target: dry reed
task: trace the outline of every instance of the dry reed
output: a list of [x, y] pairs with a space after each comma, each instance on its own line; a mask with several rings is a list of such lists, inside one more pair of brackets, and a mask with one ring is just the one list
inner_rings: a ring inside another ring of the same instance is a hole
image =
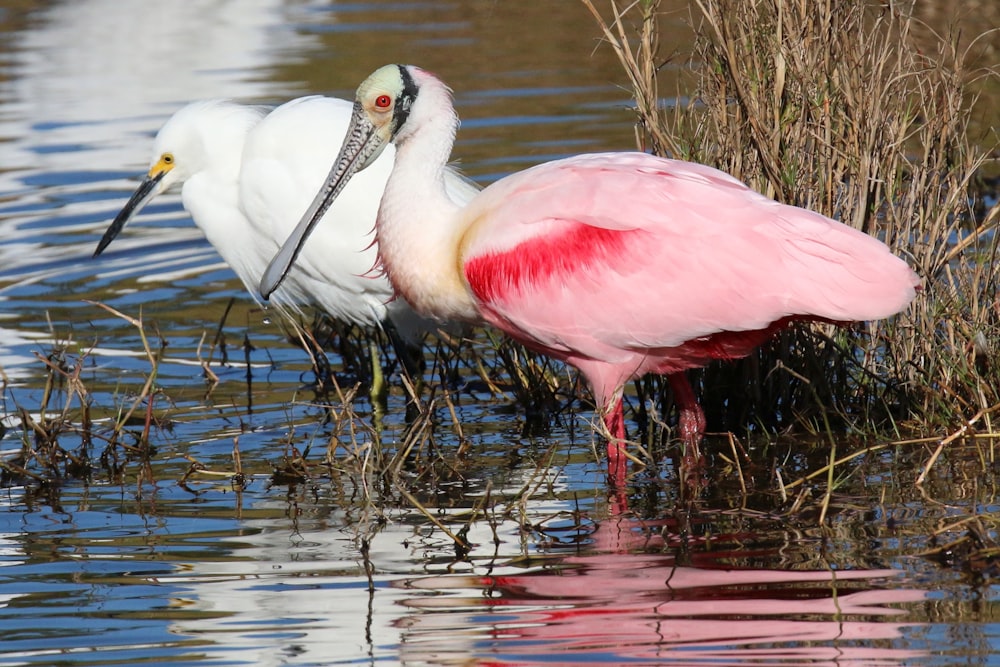
[[862, 0], [835, 3], [717, 0], [695, 0], [690, 13], [697, 40], [685, 68], [689, 90], [669, 91], [688, 103], [666, 103], [660, 88], [661, 57], [659, 39], [659, 0], [610, 1], [606, 15], [590, 0], [584, 0], [618, 57], [633, 88], [638, 146], [652, 152], [716, 166], [780, 201], [813, 209], [880, 238], [917, 270], [926, 288], [911, 307], [895, 318], [844, 329], [817, 327], [794, 329], [746, 360], [713, 366], [700, 373], [700, 391], [711, 425], [733, 429], [756, 423], [771, 428], [794, 424], [816, 428], [835, 414], [837, 425], [868, 431], [888, 425], [940, 433], [985, 410], [981, 423], [992, 431], [990, 416], [1000, 400], [1000, 371], [995, 364], [1000, 326], [996, 225], [1000, 209], [986, 207], [976, 180], [988, 152], [970, 142], [969, 127], [976, 101], [973, 85], [997, 72], [966, 68], [976, 41], [962, 47], [956, 35], [938, 35], [920, 23], [899, 3], [876, 4]]

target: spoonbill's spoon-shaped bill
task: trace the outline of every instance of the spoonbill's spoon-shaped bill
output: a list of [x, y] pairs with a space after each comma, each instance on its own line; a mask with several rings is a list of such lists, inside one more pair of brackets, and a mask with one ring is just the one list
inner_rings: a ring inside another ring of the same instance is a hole
[[587, 154], [541, 164], [492, 183], [466, 205], [452, 199], [441, 184], [459, 122], [448, 87], [432, 74], [413, 66], [390, 65], [377, 70], [358, 87], [351, 124], [335, 164], [312, 206], [263, 276], [262, 294], [270, 294], [326, 210], [359, 171], [375, 161], [388, 142], [396, 146], [395, 162], [378, 212], [377, 233], [381, 263], [397, 291], [425, 316], [488, 322], [532, 349], [575, 366], [587, 378], [611, 438], [608, 443], [609, 477], [620, 490], [625, 480], [623, 386], [646, 373], [666, 374], [675, 392], [682, 438], [695, 447], [705, 428], [704, 416], [684, 372], [715, 360], [743, 357], [793, 320], [845, 322], [886, 318], [907, 307], [921, 284], [916, 274], [881, 241], [819, 214], [771, 200], [728, 175], [711, 167], [634, 152]]

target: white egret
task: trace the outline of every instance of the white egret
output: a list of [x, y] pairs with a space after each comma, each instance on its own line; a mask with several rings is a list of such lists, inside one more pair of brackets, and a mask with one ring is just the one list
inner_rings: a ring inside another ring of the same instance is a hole
[[[267, 113], [267, 109], [221, 100], [198, 101], [179, 109], [164, 125], [155, 138], [151, 166], [137, 189], [106, 231], [93, 255], [98, 256], [151, 199], [164, 192], [180, 186], [182, 203], [201, 231], [254, 297], [265, 268], [307, 208], [319, 188], [344, 139], [352, 111], [351, 102], [330, 97], [312, 96], [292, 100]], [[404, 363], [411, 355], [398, 348], [400, 342], [413, 347], [434, 324], [417, 316], [404, 300], [395, 298], [393, 287], [377, 267], [377, 249], [374, 244], [374, 226], [379, 202], [394, 161], [390, 152], [358, 178], [328, 213], [333, 220], [307, 249], [271, 302], [281, 310], [301, 311], [304, 306], [314, 306], [337, 321], [371, 330], [384, 326]], [[445, 187], [460, 201], [469, 201], [479, 188], [451, 169], [446, 170]]]

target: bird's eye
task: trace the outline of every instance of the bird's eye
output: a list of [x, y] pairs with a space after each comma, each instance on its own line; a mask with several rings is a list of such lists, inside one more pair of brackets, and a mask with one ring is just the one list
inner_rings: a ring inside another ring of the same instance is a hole
[[172, 164], [174, 161], [174, 157], [171, 153], [166, 153], [161, 156], [161, 161], [166, 164]]
[[390, 96], [383, 94], [376, 97], [375, 102], [375, 107], [378, 109], [387, 109], [392, 105], [392, 100]]

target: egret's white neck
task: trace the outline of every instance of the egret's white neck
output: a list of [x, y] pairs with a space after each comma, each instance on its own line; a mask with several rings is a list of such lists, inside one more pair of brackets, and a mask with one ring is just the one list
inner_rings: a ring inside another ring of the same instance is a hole
[[410, 118], [395, 139], [397, 149], [394, 166], [381, 201], [377, 224], [380, 259], [397, 292], [411, 304], [418, 313], [441, 320], [479, 321], [478, 310], [466, 286], [458, 253], [459, 240], [465, 227], [461, 205], [452, 200], [445, 187], [445, 168], [451, 152], [458, 123], [447, 89], [442, 85], [424, 85], [411, 111]]

